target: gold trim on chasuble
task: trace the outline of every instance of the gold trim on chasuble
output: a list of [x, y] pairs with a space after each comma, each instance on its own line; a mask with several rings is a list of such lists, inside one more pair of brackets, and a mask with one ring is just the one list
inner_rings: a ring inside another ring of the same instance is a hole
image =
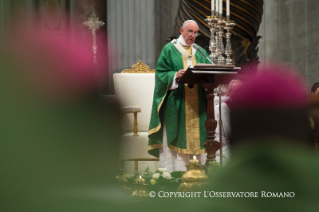
[[[156, 127], [150, 130], [149, 129], [148, 135], [150, 135], [159, 131], [161, 127], [161, 123], [158, 123], [160, 124]], [[160, 109], [164, 101], [167, 94], [167, 92], [162, 99], [157, 109], [157, 113], [159, 114]]]
[[[199, 125], [200, 127], [199, 112], [199, 105], [198, 86], [196, 83], [193, 88], [189, 88], [187, 84], [184, 85], [185, 93], [185, 110], [186, 144], [186, 149], [179, 148], [169, 145], [170, 149], [177, 152], [187, 154], [204, 154], [205, 150], [200, 148], [200, 132]], [[192, 55], [192, 46], [183, 46], [186, 51], [187, 51], [189, 55]], [[186, 70], [188, 66], [187, 63], [187, 58], [183, 56], [183, 62], [184, 70]], [[192, 66], [196, 65], [196, 59], [193, 54], [192, 61]]]
[[[161, 127], [161, 123], [158, 123], [160, 124], [156, 127], [150, 130], [149, 129], [148, 135], [150, 135], [159, 131]], [[163, 144], [156, 144], [148, 146], [148, 151], [154, 149], [159, 148], [163, 146]], [[160, 110], [160, 109], [165, 99], [167, 92], [162, 99], [160, 104], [159, 105], [157, 109], [158, 115]]]

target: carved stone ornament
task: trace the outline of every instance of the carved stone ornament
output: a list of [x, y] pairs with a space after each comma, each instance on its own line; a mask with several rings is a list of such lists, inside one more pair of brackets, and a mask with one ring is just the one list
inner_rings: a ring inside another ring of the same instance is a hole
[[150, 69], [150, 67], [145, 64], [140, 60], [136, 63], [138, 64], [134, 64], [131, 69], [125, 69], [121, 72], [124, 73], [155, 73], [155, 69]]

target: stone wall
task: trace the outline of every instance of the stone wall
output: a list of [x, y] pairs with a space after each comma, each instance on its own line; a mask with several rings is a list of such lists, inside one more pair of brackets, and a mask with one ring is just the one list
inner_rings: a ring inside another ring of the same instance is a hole
[[310, 86], [315, 82], [319, 81], [319, 59], [319, 25], [317, 21], [319, 17], [319, 0], [267, 0], [264, 4], [264, 14], [259, 33], [257, 33], [263, 37], [259, 45], [260, 66], [266, 66], [271, 61], [282, 62], [291, 65], [301, 73], [305, 78]]

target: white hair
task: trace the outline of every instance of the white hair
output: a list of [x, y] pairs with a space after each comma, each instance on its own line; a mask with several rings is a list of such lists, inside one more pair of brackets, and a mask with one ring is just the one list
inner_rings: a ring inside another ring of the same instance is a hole
[[188, 20], [184, 22], [181, 28], [184, 28], [186, 25], [187, 24], [191, 22], [193, 22], [197, 24], [197, 26], [198, 26], [197, 22], [193, 20]]
[[232, 90], [232, 87], [233, 83], [237, 82], [241, 82], [241, 80], [235, 79], [234, 80], [230, 80], [232, 81], [228, 84], [228, 90]]

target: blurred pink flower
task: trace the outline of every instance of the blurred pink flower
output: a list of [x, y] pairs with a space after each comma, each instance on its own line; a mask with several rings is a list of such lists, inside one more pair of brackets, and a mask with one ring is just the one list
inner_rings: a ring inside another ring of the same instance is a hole
[[[8, 53], [15, 61], [17, 79], [22, 87], [26, 86], [32, 94], [41, 97], [57, 99], [64, 99], [75, 98], [79, 95], [83, 95], [89, 92], [97, 92], [98, 87], [98, 83], [106, 83], [107, 69], [107, 56], [106, 52], [98, 52], [104, 59], [93, 65], [93, 54], [92, 47], [84, 44], [79, 36], [81, 32], [74, 32], [72, 36], [66, 32], [48, 32], [44, 30], [30, 29], [23, 26], [16, 25], [12, 33], [7, 37], [5, 46]], [[104, 41], [100, 41], [99, 43], [106, 46], [106, 36]], [[106, 82], [101, 82], [102, 78]]]

